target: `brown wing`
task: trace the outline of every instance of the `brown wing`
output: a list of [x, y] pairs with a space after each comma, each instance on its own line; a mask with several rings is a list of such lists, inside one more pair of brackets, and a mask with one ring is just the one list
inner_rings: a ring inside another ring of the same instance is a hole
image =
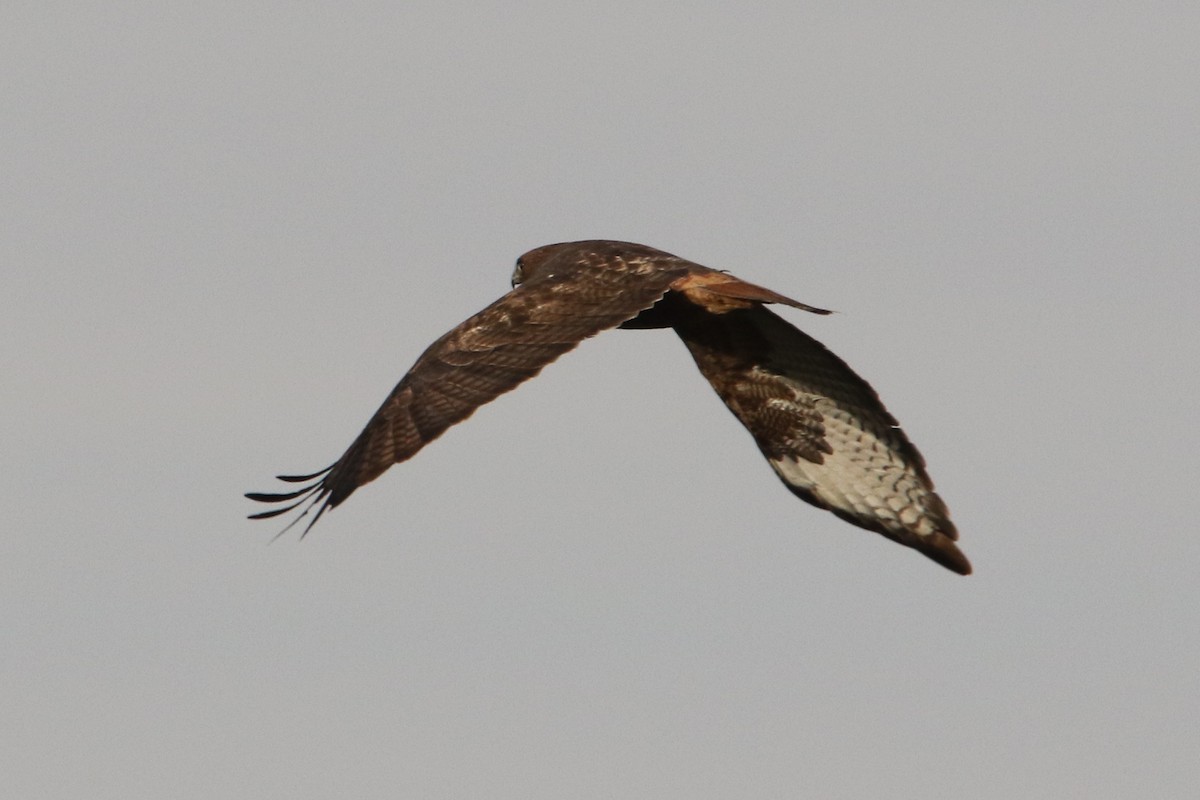
[[554, 262], [544, 269], [536, 250], [526, 255], [537, 274], [433, 343], [400, 381], [348, 450], [329, 468], [307, 475], [278, 477], [285, 482], [313, 482], [289, 493], [247, 493], [251, 500], [289, 505], [255, 514], [250, 518], [270, 518], [308, 503], [292, 525], [319, 504], [306, 532], [327, 509], [338, 505], [361, 486], [381, 475], [390, 465], [407, 460], [451, 426], [469, 417], [477, 408], [533, 377], [545, 366], [592, 335], [617, 326], [656, 303], [685, 269], [684, 262], [648, 248], [623, 254], [595, 253], [595, 248], [572, 251], [560, 246], [554, 253]]
[[916, 549], [956, 573], [970, 574], [970, 564], [954, 543], [958, 535], [941, 498], [936, 494], [921, 457], [871, 387], [825, 347], [761, 305], [720, 313], [690, 312], [675, 326], [701, 371], [732, 412], [744, 424], [779, 477], [795, 495], [850, 522]]

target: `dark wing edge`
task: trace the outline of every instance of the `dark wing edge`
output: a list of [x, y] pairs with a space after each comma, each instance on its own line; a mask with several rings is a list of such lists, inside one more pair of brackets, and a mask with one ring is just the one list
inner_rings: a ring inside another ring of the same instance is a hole
[[675, 327], [705, 377], [751, 435], [779, 478], [798, 497], [855, 525], [881, 534], [916, 550], [950, 570], [963, 575], [971, 574], [971, 564], [955, 544], [958, 534], [925, 469], [924, 460], [869, 385], [828, 349], [766, 308], [757, 306], [721, 314], [694, 314]]
[[536, 375], [547, 365], [588, 338], [627, 321], [660, 300], [685, 267], [665, 265], [659, 270], [646, 270], [643, 265], [631, 264], [632, 269], [585, 267], [522, 284], [433, 343], [402, 378], [347, 451], [331, 466], [307, 475], [276, 477], [288, 483], [312, 482], [293, 491], [275, 493], [249, 492], [244, 496], [256, 502], [288, 505], [249, 515], [249, 519], [269, 519], [305, 507], [277, 536], [284, 534], [316, 507], [317, 511], [302, 532], [301, 539], [327, 510], [340, 504], [358, 488], [376, 478], [392, 465], [406, 460], [453, 425], [466, 419], [478, 408]]
[[[276, 517], [289, 512], [307, 502], [303, 511], [277, 534], [275, 538], [282, 536], [308, 514], [312, 507], [330, 494], [331, 490], [326, 484], [326, 477], [338, 465], [334, 464], [318, 472], [302, 476], [277, 475], [277, 479], [289, 483], [297, 483], [311, 480], [315, 482], [292, 492], [280, 493], [247, 492], [244, 496], [249, 499], [264, 503], [279, 503], [295, 499], [297, 501], [283, 507], [255, 513], [248, 515], [248, 519], [267, 519]], [[334, 505], [327, 501], [319, 506], [317, 512], [301, 534], [302, 539], [325, 511]]]

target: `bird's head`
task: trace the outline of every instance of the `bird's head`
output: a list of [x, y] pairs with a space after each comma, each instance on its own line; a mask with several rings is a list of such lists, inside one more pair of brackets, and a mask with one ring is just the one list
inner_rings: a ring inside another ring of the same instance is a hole
[[515, 287], [534, 278], [550, 269], [555, 255], [563, 253], [568, 243], [560, 243], [541, 246], [525, 253], [517, 259], [512, 276], [512, 286]]
[[553, 275], [557, 271], [578, 269], [582, 267], [601, 268], [624, 264], [632, 260], [640, 261], [662, 258], [677, 260], [674, 256], [644, 245], [612, 240], [586, 240], [549, 244], [530, 250], [517, 259], [512, 277], [512, 284], [514, 288], [535, 278]]

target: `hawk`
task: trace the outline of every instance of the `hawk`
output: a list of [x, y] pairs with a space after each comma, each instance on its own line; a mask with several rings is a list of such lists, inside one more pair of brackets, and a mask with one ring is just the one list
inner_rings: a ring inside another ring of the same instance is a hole
[[849, 522], [914, 549], [956, 573], [968, 575], [972, 567], [956, 545], [957, 533], [918, 453], [873, 389], [838, 357], [765, 306], [777, 303], [817, 314], [830, 313], [737, 278], [644, 245], [616, 241], [596, 240], [543, 245], [516, 260], [511, 292], [440, 337], [415, 362], [343, 455], [333, 465], [312, 474], [278, 476], [283, 482], [307, 484], [291, 492], [245, 494], [251, 500], [284, 506], [250, 515], [252, 519], [273, 518], [305, 505], [289, 528], [317, 507], [304, 533], [325, 513], [396, 463], [403, 462], [481, 406], [538, 374], [544, 367], [591, 336], [611, 328], [671, 328], [682, 339], [704, 377], [747, 430], [779, 478], [796, 496]]

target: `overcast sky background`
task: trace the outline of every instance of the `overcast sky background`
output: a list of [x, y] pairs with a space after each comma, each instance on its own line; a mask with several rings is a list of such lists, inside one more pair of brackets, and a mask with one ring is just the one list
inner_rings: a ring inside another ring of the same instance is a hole
[[[0, 706], [4, 795], [34, 798], [622, 798], [1060, 798], [1195, 797], [1200, 783], [1200, 541], [1196, 529], [1200, 394], [1200, 12], [1194, 4], [813, 4], [317, 3], [8, 3], [0, 14], [0, 267], [0, 484]], [[783, 311], [868, 378], [923, 452], [977, 571], [968, 579], [800, 502], [784, 489], [669, 331], [616, 331], [590, 341], [328, 515], [306, 540], [248, 520], [243, 491], [273, 489], [273, 474], [315, 471], [336, 459], [427, 343], [506, 291], [514, 257], [541, 243], [595, 237], [641, 241], [841, 313], [825, 318]]]

